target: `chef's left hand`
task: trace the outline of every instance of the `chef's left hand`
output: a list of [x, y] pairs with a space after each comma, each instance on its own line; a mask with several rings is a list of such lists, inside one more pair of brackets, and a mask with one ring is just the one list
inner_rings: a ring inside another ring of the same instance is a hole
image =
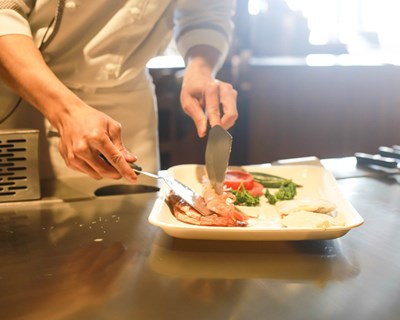
[[231, 84], [221, 81], [216, 80], [213, 76], [212, 70], [200, 59], [194, 59], [191, 64], [187, 67], [183, 81], [180, 98], [183, 111], [192, 118], [196, 126], [199, 138], [206, 135], [208, 123], [212, 127], [217, 124], [221, 125], [223, 128], [228, 129], [233, 126], [238, 117], [237, 105], [236, 104], [237, 92]]

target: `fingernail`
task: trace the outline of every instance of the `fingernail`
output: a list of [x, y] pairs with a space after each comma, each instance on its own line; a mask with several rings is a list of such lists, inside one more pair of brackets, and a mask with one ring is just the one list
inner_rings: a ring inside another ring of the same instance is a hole
[[130, 175], [126, 177], [127, 180], [131, 182], [136, 182], [137, 180], [137, 176], [135, 175]]
[[198, 132], [198, 136], [201, 138], [205, 136], [206, 134], [206, 130], [204, 129], [199, 129]]

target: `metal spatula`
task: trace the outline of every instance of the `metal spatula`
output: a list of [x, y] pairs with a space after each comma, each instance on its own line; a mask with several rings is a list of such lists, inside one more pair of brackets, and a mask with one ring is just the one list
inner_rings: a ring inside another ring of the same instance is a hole
[[[206, 206], [204, 200], [201, 195], [200, 195], [190, 188], [184, 184], [171, 177], [165, 177], [161, 176], [148, 172], [142, 170], [141, 166], [135, 163], [129, 163], [130, 167], [138, 174], [143, 174], [150, 177], [163, 180], [174, 193], [180, 197], [187, 203], [192, 207], [198, 211], [203, 215], [209, 215], [212, 213]], [[105, 155], [100, 154], [100, 158], [104, 161], [111, 165], [108, 160], [103, 156]]]
[[165, 177], [154, 174], [149, 172], [143, 171], [141, 167], [134, 163], [130, 163], [131, 168], [138, 174], [143, 174], [147, 176], [151, 177], [155, 179], [162, 179], [174, 193], [183, 199], [187, 203], [192, 207], [198, 211], [203, 215], [209, 215], [211, 214], [210, 210], [206, 206], [204, 200], [201, 195], [197, 193], [189, 187], [175, 179], [171, 177]]

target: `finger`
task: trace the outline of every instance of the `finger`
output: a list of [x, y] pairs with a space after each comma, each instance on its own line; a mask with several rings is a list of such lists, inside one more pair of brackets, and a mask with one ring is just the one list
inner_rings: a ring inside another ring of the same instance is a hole
[[218, 124], [221, 124], [220, 101], [220, 97], [219, 86], [217, 82], [213, 82], [212, 84], [207, 87], [204, 93], [205, 107], [207, 112], [208, 120], [211, 126], [212, 127]]
[[[122, 177], [115, 167], [114, 167], [109, 159], [105, 156], [106, 161], [100, 158], [99, 154], [98, 145], [96, 148], [96, 144], [103, 145], [105, 143], [98, 142], [94, 142], [92, 147], [90, 148], [83, 145], [79, 146], [74, 149], [74, 153], [70, 153], [69, 161], [71, 166], [75, 167], [77, 169], [87, 173], [92, 177], [98, 176], [98, 179], [105, 178], [118, 179]], [[106, 139], [105, 141], [110, 141]]]
[[77, 159], [79, 160], [75, 160], [73, 165], [70, 164], [70, 165], [67, 164], [68, 167], [73, 169], [77, 171], [79, 171], [88, 175], [92, 178], [98, 180], [102, 179], [103, 176], [101, 175], [96, 171], [89, 165], [85, 162], [81, 160]]
[[133, 162], [137, 160], [137, 156], [132, 154], [127, 150], [123, 144], [122, 139], [122, 126], [118, 123], [114, 123], [108, 128], [109, 136], [111, 141], [115, 146], [122, 154], [127, 162]]
[[201, 101], [197, 99], [186, 93], [181, 93], [181, 103], [183, 111], [189, 116], [191, 117], [195, 124], [197, 131], [199, 137], [203, 137], [206, 135], [207, 127], [207, 119], [205, 114], [203, 110]]
[[[90, 177], [119, 179], [123, 176], [132, 182], [136, 182], [137, 178], [135, 174], [126, 161], [123, 154], [119, 151], [111, 141], [107, 133], [106, 134], [96, 135], [96, 139], [82, 140], [75, 144], [72, 150], [74, 151], [68, 153], [68, 159], [67, 163], [72, 167], [80, 170], [92, 176]], [[104, 158], [100, 159], [100, 154], [103, 154]], [[125, 171], [120, 170], [122, 166]]]
[[[119, 176], [117, 177], [109, 176], [113, 178], [119, 179], [117, 178], [123, 177], [131, 182], [137, 182], [137, 176], [128, 163], [125, 158], [124, 154], [119, 150], [117, 148], [112, 142], [108, 140], [108, 142], [102, 145], [99, 149], [100, 153], [106, 158], [111, 167], [115, 169]], [[112, 171], [107, 171], [102, 174], [111, 174]], [[95, 168], [97, 170], [102, 170], [102, 166]], [[101, 161], [98, 156], [98, 162]], [[102, 160], [103, 165], [106, 163]]]
[[220, 85], [220, 99], [223, 111], [223, 115], [221, 119], [221, 125], [226, 129], [232, 127], [238, 118], [237, 101], [237, 91], [230, 84], [224, 83]]
[[93, 168], [84, 161], [76, 157], [74, 153], [71, 153], [65, 150], [66, 148], [60, 143], [59, 147], [59, 151], [67, 167], [72, 169], [83, 173], [86, 174], [95, 179], [98, 180], [102, 178]]

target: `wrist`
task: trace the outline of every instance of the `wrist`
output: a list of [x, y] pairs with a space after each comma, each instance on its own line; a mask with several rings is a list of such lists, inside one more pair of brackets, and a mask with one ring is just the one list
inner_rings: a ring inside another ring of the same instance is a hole
[[52, 87], [52, 90], [48, 91], [47, 90], [45, 94], [41, 94], [33, 104], [54, 127], [58, 130], [60, 130], [63, 120], [71, 117], [73, 113], [85, 106], [85, 103], [77, 96], [62, 84], [56, 89], [56, 86]]
[[216, 74], [219, 65], [220, 53], [215, 48], [208, 46], [205, 45], [201, 46], [196, 46], [190, 49], [187, 54], [185, 59], [187, 63], [188, 68], [194, 68], [198, 71], [210, 74], [214, 77]]
[[206, 81], [212, 81], [214, 80], [216, 75], [213, 69], [203, 58], [197, 57], [193, 58], [186, 68], [185, 73], [184, 82], [185, 84], [188, 80], [191, 84], [191, 82]]

